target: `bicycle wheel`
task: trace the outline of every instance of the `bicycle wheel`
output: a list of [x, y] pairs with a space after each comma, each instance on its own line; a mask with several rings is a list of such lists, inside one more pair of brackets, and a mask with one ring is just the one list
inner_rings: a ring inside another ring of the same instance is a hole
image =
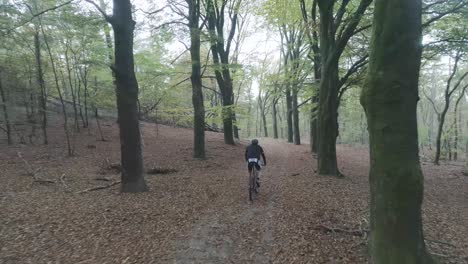
[[259, 187], [258, 183], [259, 179], [258, 176], [258, 172], [259, 171], [255, 170], [254, 181], [254, 191], [256, 195], [259, 191]]
[[254, 166], [251, 171], [249, 177], [249, 200], [252, 201], [253, 201], [253, 199], [255, 188], [255, 175], [256, 171], [255, 166]]

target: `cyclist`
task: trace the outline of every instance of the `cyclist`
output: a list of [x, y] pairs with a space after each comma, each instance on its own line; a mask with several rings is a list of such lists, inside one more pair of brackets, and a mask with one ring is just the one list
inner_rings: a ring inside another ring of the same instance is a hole
[[[263, 165], [266, 165], [266, 159], [263, 148], [258, 144], [258, 140], [257, 139], [253, 139], [250, 145], [246, 147], [245, 158], [246, 162], [248, 162], [248, 167], [249, 175], [252, 171], [252, 169], [255, 164], [257, 170], [260, 172], [261, 168], [260, 163], [259, 165], [260, 159], [261, 156], [263, 159]], [[259, 178], [260, 174], [259, 172], [258, 176]], [[260, 185], [257, 181], [258, 186]]]

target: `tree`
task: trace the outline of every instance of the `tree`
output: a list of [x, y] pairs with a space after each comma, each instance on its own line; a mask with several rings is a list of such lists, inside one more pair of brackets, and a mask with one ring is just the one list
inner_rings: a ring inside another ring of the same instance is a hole
[[[371, 194], [370, 205], [370, 251], [372, 262], [382, 264], [391, 263], [422, 264], [433, 263], [426, 250], [422, 227], [421, 208], [423, 197], [423, 175], [420, 167], [416, 111], [418, 99], [418, 82], [422, 50], [421, 15], [421, 0], [376, 0], [374, 18], [369, 70], [366, 83], [361, 95], [361, 102], [366, 114], [370, 139], [370, 152], [371, 160], [369, 177]], [[387, 43], [393, 43], [390, 48]]]
[[319, 174], [324, 174], [342, 176], [338, 168], [336, 153], [336, 141], [338, 134], [338, 112], [340, 87], [339, 70], [339, 60], [350, 38], [358, 32], [365, 30], [368, 26], [357, 28], [368, 6], [371, 4], [372, 0], [361, 0], [355, 12], [346, 19], [349, 22], [344, 24], [343, 19], [349, 0], [343, 1], [337, 12], [336, 16], [334, 16], [334, 7], [337, 0], [318, 0], [318, 4], [320, 16], [320, 36], [321, 80], [319, 93], [318, 112], [318, 170]]
[[3, 116], [4, 114], [5, 129], [7, 136], [7, 141], [10, 146], [13, 143], [11, 135], [11, 129], [10, 120], [8, 115], [7, 100], [6, 96], [2, 83], [2, 72], [0, 67], [0, 95], [1, 99], [0, 103], [2, 104]]
[[114, 45], [115, 49], [114, 54], [115, 63], [112, 67], [115, 76], [116, 84], [117, 104], [120, 138], [122, 171], [121, 178], [122, 180], [121, 191], [134, 193], [147, 191], [147, 186], [144, 179], [143, 163], [140, 126], [138, 116], [138, 83], [135, 74], [134, 65], [133, 42], [135, 23], [132, 17], [131, 0], [113, 0], [113, 13], [110, 17], [95, 3], [90, 0], [86, 0], [97, 8], [111, 25], [114, 31]]
[[200, 30], [199, 26], [200, 12], [200, 0], [187, 0], [189, 8], [189, 24], [191, 44], [190, 49], [192, 68], [191, 80], [192, 86], [192, 101], [194, 109], [194, 152], [193, 154], [195, 158], [205, 158], [205, 112], [203, 94], [202, 88], [201, 69], [200, 46]]
[[[434, 160], [434, 164], [439, 165], [440, 156], [441, 152], [441, 141], [443, 129], [447, 113], [449, 109], [450, 105], [450, 101], [452, 96], [457, 90], [461, 85], [465, 77], [468, 76], [468, 71], [464, 73], [454, 85], [452, 85], [453, 79], [457, 73], [458, 67], [459, 62], [463, 53], [457, 52], [454, 63], [453, 68], [449, 77], [447, 81], [445, 90], [444, 91], [444, 105], [442, 110], [440, 113], [434, 103], [431, 99], [431, 103], [433, 104], [434, 109], [438, 115], [438, 119], [439, 123], [437, 132], [436, 143], [436, 152]], [[463, 92], [468, 84], [462, 88]]]
[[[210, 38], [212, 56], [215, 68], [215, 74], [218, 85], [222, 95], [223, 103], [223, 110], [222, 114], [223, 118], [223, 122], [224, 140], [226, 144], [234, 145], [233, 128], [233, 118], [234, 114], [233, 105], [234, 101], [233, 94], [233, 81], [231, 75], [229, 56], [232, 42], [236, 32], [238, 16], [238, 13], [242, 0], [224, 0], [220, 1], [214, 0], [206, 0], [208, 27]], [[230, 14], [230, 22], [231, 22], [227, 38], [224, 37], [225, 17], [225, 11], [228, 7]]]

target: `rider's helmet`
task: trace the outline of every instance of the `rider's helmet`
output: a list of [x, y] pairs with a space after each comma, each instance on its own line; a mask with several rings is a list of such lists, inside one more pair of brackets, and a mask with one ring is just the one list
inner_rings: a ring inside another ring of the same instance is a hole
[[258, 140], [256, 139], [254, 139], [250, 142], [254, 145], [258, 145]]

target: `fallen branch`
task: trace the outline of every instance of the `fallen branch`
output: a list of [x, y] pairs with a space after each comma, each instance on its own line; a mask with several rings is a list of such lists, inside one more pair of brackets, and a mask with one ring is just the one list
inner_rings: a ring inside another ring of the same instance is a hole
[[42, 170], [42, 167], [40, 167], [36, 169], [34, 169], [30, 163], [22, 156], [21, 151], [20, 153], [18, 150], [17, 155], [23, 162], [27, 171], [27, 175], [32, 177], [33, 178], [33, 182], [42, 183], [55, 183], [55, 181], [51, 180], [46, 180], [40, 179], [37, 175], [38, 172]]
[[65, 181], [65, 174], [62, 174], [60, 178], [60, 180], [64, 188], [65, 188], [68, 192], [69, 188]]
[[35, 180], [34, 181], [34, 182], [39, 183], [48, 183], [53, 184], [56, 182], [51, 180], [45, 180], [37, 179]]
[[370, 230], [350, 230], [339, 228], [330, 227], [320, 224], [322, 225], [318, 225], [314, 228], [317, 230], [322, 230], [327, 232], [338, 233], [345, 233], [350, 234], [356, 236], [362, 236], [366, 235], [369, 231]]
[[114, 182], [104, 186], [100, 186], [87, 189], [83, 190], [77, 193], [80, 194], [81, 194], [93, 191], [99, 190], [106, 189], [121, 183], [121, 181], [117, 181], [115, 182]]
[[438, 240], [424, 239], [428, 242], [437, 243], [437, 244], [441, 244], [456, 248], [457, 247], [453, 244], [443, 241]]

